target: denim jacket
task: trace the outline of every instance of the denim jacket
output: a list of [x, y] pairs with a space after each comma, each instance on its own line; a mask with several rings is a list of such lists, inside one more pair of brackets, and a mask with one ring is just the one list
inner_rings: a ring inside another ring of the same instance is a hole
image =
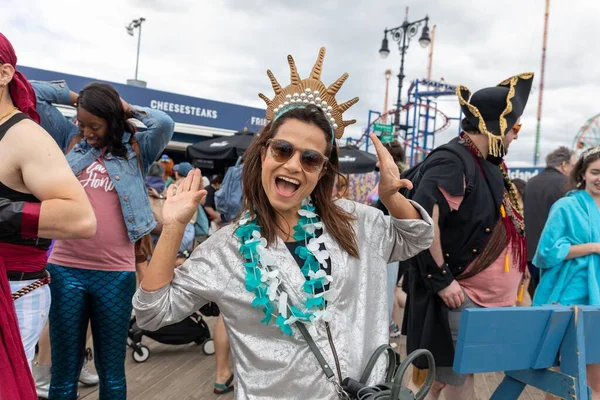
[[[132, 106], [132, 116], [146, 126], [147, 130], [134, 134], [139, 146], [141, 160], [145, 170], [141, 172], [136, 154], [129, 142], [131, 134], [126, 131], [123, 137], [123, 143], [128, 151], [126, 157], [116, 157], [109, 153], [104, 156], [106, 169], [119, 197], [123, 216], [131, 243], [135, 242], [148, 233], [157, 225], [153, 217], [143, 177], [151, 165], [163, 152], [174, 132], [174, 121], [162, 111], [142, 107]], [[64, 153], [74, 136], [78, 134], [78, 128], [64, 117], [51, 103], [70, 105], [69, 89], [65, 81], [47, 82], [31, 81], [37, 97], [37, 109], [41, 120], [40, 124], [55, 140]], [[66, 157], [73, 172], [76, 176], [84, 169], [93, 163], [101, 154], [101, 149], [94, 148], [84, 139], [75, 145]]]

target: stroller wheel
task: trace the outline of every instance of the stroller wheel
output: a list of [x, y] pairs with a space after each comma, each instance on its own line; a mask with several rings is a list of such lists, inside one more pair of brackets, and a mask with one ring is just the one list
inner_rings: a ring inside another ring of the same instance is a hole
[[134, 341], [129, 337], [127, 337], [127, 346], [133, 348]]
[[138, 351], [137, 349], [132, 352], [132, 356], [134, 361], [138, 363], [140, 363], [144, 362], [148, 359], [150, 355], [150, 351], [148, 347], [144, 345], [140, 345]]
[[214, 342], [212, 339], [209, 339], [205, 341], [202, 346], [202, 349], [206, 356], [207, 355], [212, 355], [215, 353], [215, 349]]

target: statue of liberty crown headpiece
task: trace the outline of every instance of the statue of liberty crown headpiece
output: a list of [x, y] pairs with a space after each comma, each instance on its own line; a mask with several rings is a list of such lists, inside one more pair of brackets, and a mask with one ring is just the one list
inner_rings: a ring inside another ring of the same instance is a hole
[[314, 105], [323, 111], [330, 123], [334, 138], [340, 139], [343, 135], [345, 127], [355, 123], [355, 119], [344, 121], [341, 114], [359, 101], [358, 96], [341, 104], [337, 103], [335, 96], [349, 75], [345, 73], [328, 87], [320, 80], [325, 52], [325, 47], [321, 47], [316, 61], [308, 78], [301, 80], [292, 56], [288, 54], [288, 63], [290, 68], [291, 82], [287, 87], [282, 88], [271, 71], [267, 69], [267, 73], [275, 93], [275, 98], [271, 99], [259, 92], [259, 97], [267, 103], [266, 120], [273, 121], [286, 112], [292, 109]]

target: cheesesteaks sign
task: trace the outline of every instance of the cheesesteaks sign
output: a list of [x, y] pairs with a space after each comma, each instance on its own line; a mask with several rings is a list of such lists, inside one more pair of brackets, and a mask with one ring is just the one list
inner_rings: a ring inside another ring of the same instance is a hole
[[152, 108], [166, 112], [178, 123], [235, 131], [241, 131], [246, 127], [249, 131], [258, 132], [266, 125], [265, 112], [263, 108], [250, 107], [156, 90], [100, 80], [92, 78], [74, 75], [28, 67], [20, 66], [21, 70], [29, 80], [52, 81], [65, 80], [72, 91], [78, 92], [90, 82], [103, 82], [112, 85], [123, 98], [131, 104]]
[[176, 113], [186, 115], [190, 115], [194, 116], [214, 119], [218, 119], [218, 114], [217, 110], [208, 109], [189, 105], [161, 101], [152, 99], [150, 102], [150, 108], [157, 109], [166, 112]]

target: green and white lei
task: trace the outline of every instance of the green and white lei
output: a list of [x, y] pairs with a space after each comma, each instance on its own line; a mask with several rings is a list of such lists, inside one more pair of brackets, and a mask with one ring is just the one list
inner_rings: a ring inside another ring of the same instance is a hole
[[[288, 294], [282, 289], [279, 268], [275, 264], [275, 260], [267, 246], [267, 241], [261, 235], [261, 228], [247, 211], [241, 219], [235, 233], [242, 243], [239, 250], [245, 261], [244, 265], [246, 270], [245, 289], [256, 294], [251, 306], [261, 308], [265, 315], [261, 322], [268, 325], [274, 316], [276, 325], [287, 335], [292, 335], [291, 325], [299, 320], [306, 324], [311, 335], [316, 335], [315, 323], [320, 320], [330, 322], [332, 315], [327, 309], [327, 302], [336, 296], [335, 289], [331, 289], [333, 280], [326, 272], [327, 261], [329, 254], [327, 250], [319, 250], [324, 241], [323, 235], [317, 237], [316, 232], [323, 229], [323, 224], [316, 213], [316, 207], [306, 198], [302, 203], [301, 208], [298, 212], [300, 216], [298, 223], [294, 228], [293, 238], [298, 241], [304, 241], [304, 245], [298, 246], [295, 252], [304, 263], [301, 269], [305, 279], [302, 289], [306, 294], [306, 302], [301, 305], [291, 305]], [[325, 291], [326, 284], [330, 284], [330, 289]]]

